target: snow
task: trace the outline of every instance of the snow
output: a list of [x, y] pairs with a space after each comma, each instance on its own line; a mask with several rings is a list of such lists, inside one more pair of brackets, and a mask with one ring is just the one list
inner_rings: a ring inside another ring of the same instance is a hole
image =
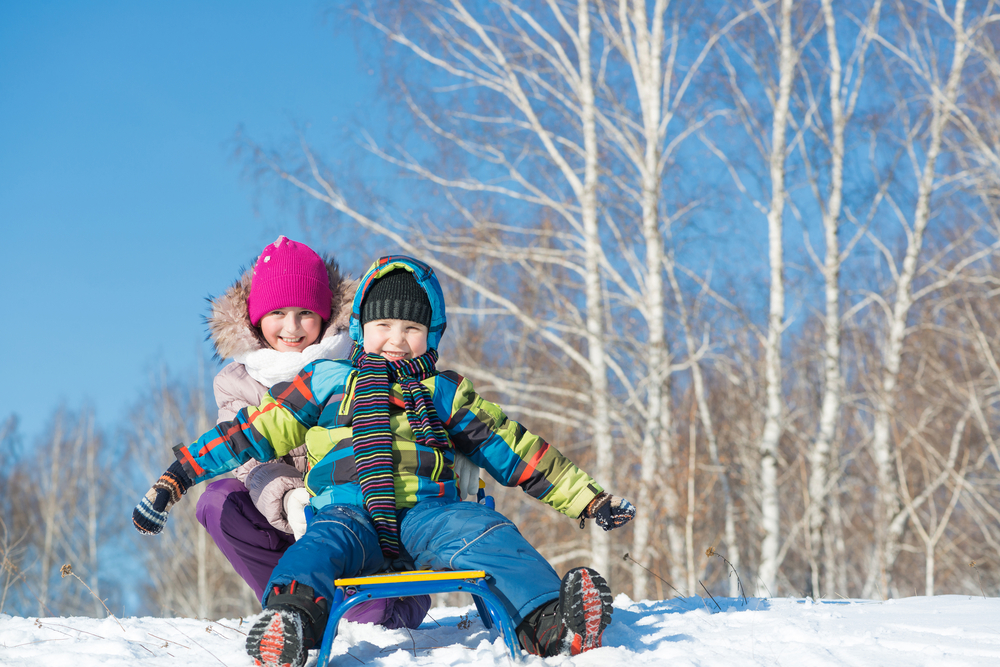
[[[573, 658], [523, 656], [523, 664], [604, 667], [608, 665], [696, 667], [747, 665], [955, 666], [1000, 665], [1000, 599], [964, 596], [917, 597], [885, 601], [849, 600], [816, 602], [798, 599], [760, 599], [690, 598], [634, 602], [622, 594], [616, 598], [612, 625], [605, 631], [603, 647]], [[21, 618], [0, 614], [0, 664], [4, 667], [82, 667], [224, 665], [228, 667], [247, 667], [253, 663], [243, 650], [244, 636], [254, 618], [213, 621], [176, 618]], [[435, 608], [418, 631], [390, 630], [343, 621], [335, 643], [333, 664], [396, 667], [415, 665], [460, 666], [507, 666], [511, 662], [501, 639], [492, 641], [472, 607]], [[306, 667], [314, 667], [318, 656], [313, 652]]]

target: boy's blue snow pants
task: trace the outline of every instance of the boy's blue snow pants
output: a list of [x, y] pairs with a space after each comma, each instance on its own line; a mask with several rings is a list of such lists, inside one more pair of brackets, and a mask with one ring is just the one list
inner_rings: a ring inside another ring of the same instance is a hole
[[[400, 527], [402, 545], [413, 558], [417, 569], [484, 570], [490, 574], [486, 583], [505, 605], [516, 627], [526, 615], [549, 600], [558, 598], [560, 580], [554, 569], [524, 538], [513, 523], [502, 514], [477, 503], [456, 501], [424, 500], [404, 514]], [[335, 590], [334, 579], [374, 574], [385, 569], [388, 564], [382, 554], [372, 522], [366, 511], [354, 505], [330, 505], [320, 510], [312, 520], [305, 534], [284, 553], [272, 574], [267, 590], [294, 580], [313, 588], [317, 595], [332, 599]]]

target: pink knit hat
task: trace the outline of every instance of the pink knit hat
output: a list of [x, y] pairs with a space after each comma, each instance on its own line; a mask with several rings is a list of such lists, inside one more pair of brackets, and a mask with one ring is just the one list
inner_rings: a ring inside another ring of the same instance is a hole
[[330, 317], [332, 296], [326, 264], [318, 254], [306, 245], [279, 236], [275, 242], [265, 247], [254, 267], [248, 303], [249, 314], [252, 325], [256, 326], [267, 313], [280, 308], [304, 308], [319, 314], [325, 322]]

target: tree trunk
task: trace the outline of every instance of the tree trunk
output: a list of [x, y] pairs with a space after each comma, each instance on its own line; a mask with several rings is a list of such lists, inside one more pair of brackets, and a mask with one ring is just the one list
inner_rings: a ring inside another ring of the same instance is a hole
[[765, 354], [766, 403], [764, 428], [759, 447], [761, 460], [760, 489], [762, 542], [758, 579], [768, 595], [774, 595], [779, 553], [780, 510], [777, 483], [777, 453], [782, 430], [783, 410], [781, 344], [784, 322], [783, 243], [783, 215], [786, 199], [785, 180], [786, 133], [789, 120], [789, 103], [796, 62], [792, 43], [791, 20], [793, 0], [782, 0], [781, 9], [779, 90], [774, 109], [770, 155], [771, 203], [767, 214], [768, 224], [770, 281], [770, 302]]
[[697, 569], [694, 554], [694, 542], [693, 538], [694, 520], [695, 488], [697, 423], [692, 418], [689, 428], [689, 441], [687, 485], [687, 509], [685, 527], [685, 535], [687, 586], [687, 596], [693, 596], [697, 594]]
[[57, 529], [56, 523], [60, 497], [61, 482], [60, 477], [60, 467], [63, 457], [62, 453], [64, 437], [65, 415], [61, 410], [57, 415], [52, 434], [49, 471], [39, 488], [42, 525], [44, 529], [44, 535], [40, 561], [40, 589], [38, 597], [38, 616], [46, 615], [47, 607], [49, 584], [54, 557], [54, 548]]
[[[706, 389], [700, 361], [696, 359], [697, 347], [694, 335], [692, 331], [683, 293], [675, 273], [673, 259], [667, 259], [667, 275], [673, 289], [691, 368], [694, 396], [698, 410], [699, 419], [706, 438], [712, 463], [718, 472], [722, 493], [724, 516], [724, 536], [726, 547], [725, 555], [738, 574], [740, 570], [741, 558], [735, 531], [735, 509], [730, 484], [728, 471], [723, 468], [719, 454], [714, 423], [708, 403]], [[735, 577], [729, 577], [729, 596], [734, 597], [739, 596], [739, 580]]]
[[830, 475], [830, 448], [834, 438], [841, 405], [841, 378], [840, 367], [841, 351], [840, 292], [839, 281], [841, 266], [839, 231], [843, 184], [844, 136], [847, 119], [841, 97], [842, 67], [831, 0], [823, 0], [822, 7], [826, 29], [830, 67], [830, 109], [833, 135], [831, 146], [831, 176], [828, 201], [823, 214], [823, 223], [825, 238], [825, 260], [823, 270], [825, 293], [825, 313], [824, 380], [819, 429], [810, 454], [809, 505], [809, 550], [812, 592], [815, 597], [829, 596], [831, 592], [821, 585], [821, 573], [819, 565], [826, 550], [827, 492]]
[[93, 432], [93, 414], [85, 413], [82, 418], [86, 421], [86, 470], [88, 505], [87, 524], [89, 575], [92, 601], [95, 617], [102, 617], [106, 614], [100, 593], [99, 582], [98, 534], [99, 530], [98, 519], [98, 509], [101, 505], [98, 494], [100, 482], [96, 466], [96, 460], [98, 444]]
[[[580, 196], [581, 218], [584, 234], [586, 319], [591, 399], [594, 413], [593, 432], [596, 472], [604, 478], [602, 482], [613, 488], [615, 467], [612, 444], [604, 328], [604, 307], [602, 293], [600, 263], [601, 249], [597, 209], [598, 149], [595, 116], [595, 101], [590, 61], [591, 57], [590, 48], [591, 32], [588, 0], [579, 0], [578, 12], [581, 121], [584, 141], [584, 177]], [[592, 522], [591, 526], [592, 550], [591, 564], [611, 583], [613, 578], [610, 553], [611, 543], [608, 533]]]
[[[662, 506], [665, 516], [664, 520], [667, 543], [671, 585], [682, 581], [684, 577], [683, 559], [685, 544], [685, 539], [679, 525], [680, 509], [680, 501], [673, 477], [665, 474], [666, 479], [661, 482]], [[661, 423], [660, 458], [663, 471], [673, 471], [675, 466], [676, 440], [674, 430], [670, 385], [668, 381], [663, 394], [664, 407], [661, 413]]]
[[[899, 552], [899, 541], [906, 524], [905, 518], [899, 521], [901, 506], [895, 464], [895, 450], [890, 438], [890, 423], [894, 410], [904, 341], [907, 333], [907, 319], [913, 303], [912, 289], [925, 234], [930, 218], [930, 201], [936, 177], [936, 162], [940, 154], [944, 132], [951, 119], [968, 50], [967, 35], [963, 24], [965, 0], [957, 0], [952, 24], [955, 36], [955, 48], [946, 87], [941, 93], [932, 95], [932, 117], [930, 125], [930, 138], [926, 151], [926, 159], [918, 187], [914, 216], [901, 271], [896, 285], [895, 300], [883, 345], [883, 365], [880, 394], [876, 403], [872, 446], [876, 465], [878, 502], [876, 560], [879, 578], [885, 595], [889, 596], [892, 585], [891, 572]], [[872, 576], [863, 595], [871, 595]]]
[[[660, 178], [659, 171], [662, 80], [663, 16], [664, 7], [658, 1], [654, 10], [652, 27], [647, 25], [646, 2], [619, 0], [619, 17], [642, 113], [644, 150], [640, 164], [642, 230], [645, 253], [644, 313], [647, 326], [647, 363], [648, 385], [642, 447], [642, 478], [651, 480], [661, 474], [655, 453], [661, 439], [662, 411], [670, 405], [663, 400], [666, 361], [665, 318], [662, 272], [663, 268], [663, 241], [659, 227]], [[644, 599], [646, 588], [646, 573], [639, 568], [633, 594], [639, 599]], [[640, 543], [637, 530], [635, 546], [641, 562], [646, 560], [647, 544]], [[631, 22], [634, 38], [629, 40], [628, 26]], [[643, 491], [652, 485], [643, 484]]]

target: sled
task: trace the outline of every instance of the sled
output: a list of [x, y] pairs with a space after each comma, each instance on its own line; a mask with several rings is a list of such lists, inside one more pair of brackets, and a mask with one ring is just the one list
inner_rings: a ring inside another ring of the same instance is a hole
[[[487, 572], [480, 570], [435, 571], [425, 570], [382, 574], [370, 576], [335, 579], [336, 587], [317, 663], [317, 667], [328, 667], [330, 660], [330, 654], [340, 621], [345, 612], [355, 605], [372, 599], [393, 598], [438, 593], [465, 592], [472, 596], [481, 619], [486, 629], [501, 636], [513, 660], [519, 661], [520, 649], [512, 619], [497, 596], [486, 585]], [[348, 590], [354, 590], [353, 594], [348, 595]]]

